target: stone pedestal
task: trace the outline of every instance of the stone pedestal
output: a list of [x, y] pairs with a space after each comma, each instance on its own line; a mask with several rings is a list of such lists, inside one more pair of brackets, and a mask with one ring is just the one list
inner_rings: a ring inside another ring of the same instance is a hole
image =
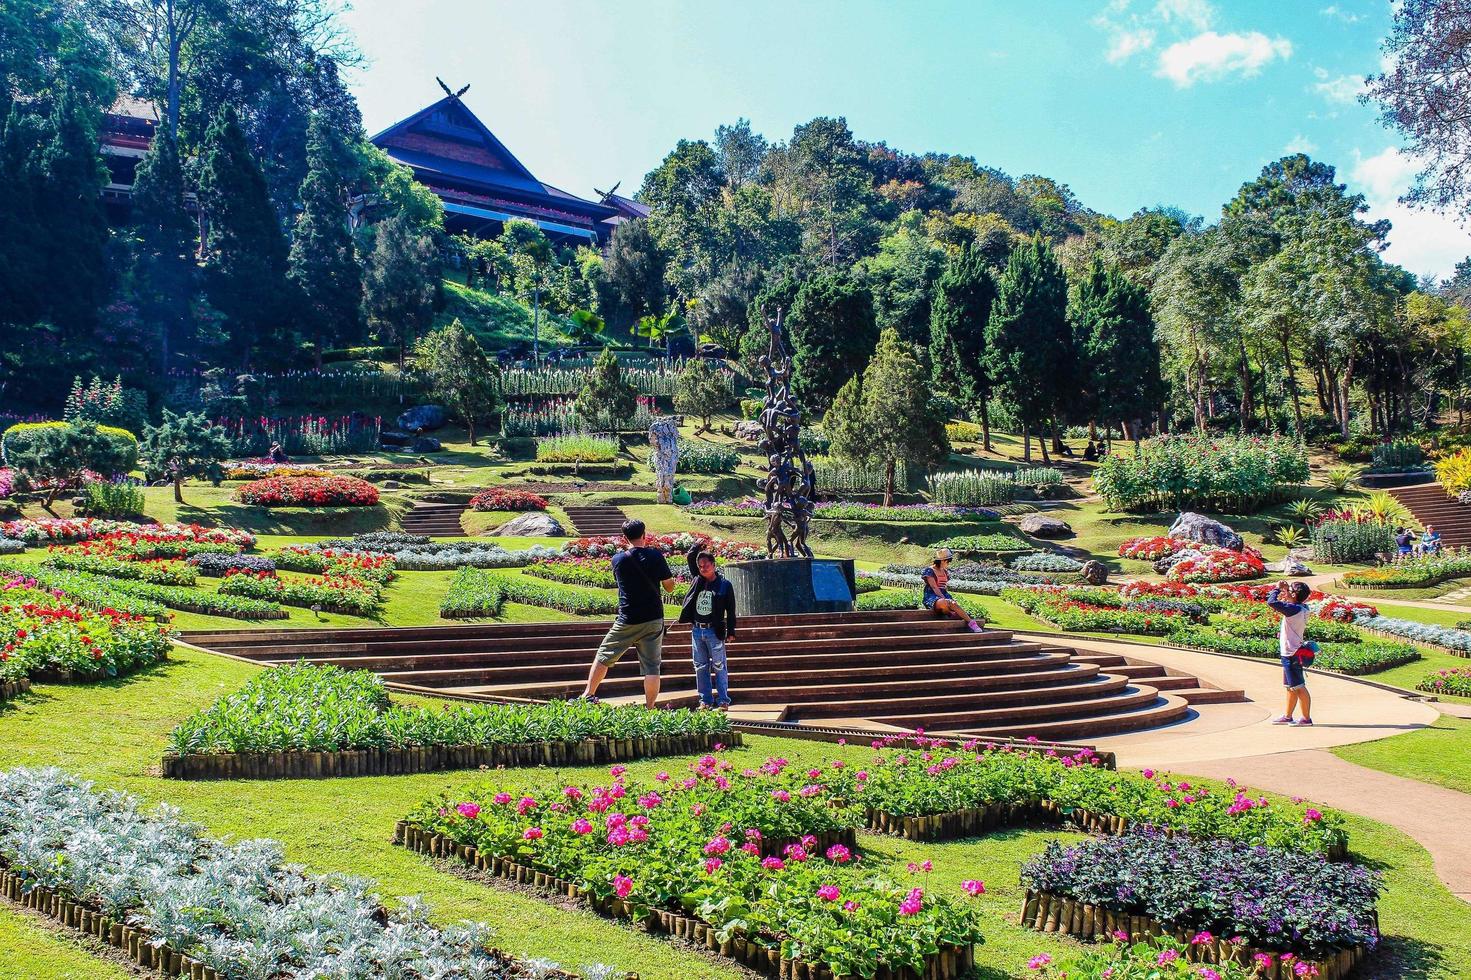
[[852, 611], [854, 607], [855, 585], [854, 561], [850, 559], [781, 558], [723, 564], [721, 570], [734, 587], [737, 616], [787, 615], [808, 613]]

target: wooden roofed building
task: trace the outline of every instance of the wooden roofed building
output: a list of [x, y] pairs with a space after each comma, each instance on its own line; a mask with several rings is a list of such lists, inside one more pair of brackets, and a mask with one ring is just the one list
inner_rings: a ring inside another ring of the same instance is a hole
[[444, 203], [446, 230], [485, 237], [497, 234], [502, 224], [513, 217], [533, 221], [554, 240], [592, 244], [606, 240], [616, 220], [625, 217], [618, 207], [587, 200], [538, 180], [461, 100], [467, 86], [454, 93], [445, 86], [445, 97], [370, 138], [393, 160], [411, 169], [416, 179], [432, 190]]

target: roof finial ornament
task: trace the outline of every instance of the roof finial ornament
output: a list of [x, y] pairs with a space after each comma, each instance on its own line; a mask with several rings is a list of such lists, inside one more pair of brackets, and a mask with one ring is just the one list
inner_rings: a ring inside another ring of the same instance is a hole
[[621, 185], [621, 179], [607, 191], [600, 190], [594, 187], [595, 193], [599, 194], [602, 202], [606, 203], [616, 192]]
[[468, 91], [470, 84], [466, 84], [457, 91], [452, 91], [450, 88], [440, 77], [436, 76], [436, 81], [445, 93], [452, 98], [458, 98]]

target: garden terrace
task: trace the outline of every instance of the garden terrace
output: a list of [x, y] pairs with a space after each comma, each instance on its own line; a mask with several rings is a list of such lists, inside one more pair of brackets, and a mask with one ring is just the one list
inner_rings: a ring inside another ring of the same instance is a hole
[[406, 533], [438, 537], [461, 537], [466, 536], [460, 520], [468, 505], [461, 503], [438, 503], [417, 501], [410, 510], [402, 515], [399, 522], [401, 530]]
[[1387, 491], [1408, 509], [1419, 525], [1433, 524], [1446, 547], [1471, 546], [1471, 507], [1461, 504], [1438, 483], [1427, 483], [1411, 486], [1391, 488]]
[[[736, 718], [788, 725], [988, 734], [1066, 739], [1141, 730], [1185, 719], [1190, 701], [1240, 700], [1239, 692], [1220, 692], [1195, 679], [1120, 657], [1075, 653], [1049, 641], [1019, 641], [1006, 631], [969, 632], [961, 622], [941, 621], [922, 611], [900, 611], [747, 618], [730, 648], [731, 686], [741, 694]], [[602, 621], [335, 631], [230, 631], [185, 633], [187, 643], [261, 663], [277, 664], [299, 659], [378, 672], [394, 689], [474, 699], [555, 699], [580, 694], [588, 664], [607, 626]], [[675, 626], [665, 642], [666, 705], [691, 706], [695, 699], [688, 627]], [[610, 700], [636, 699], [642, 687], [633, 658], [624, 658], [605, 682], [601, 692]]]
[[603, 505], [589, 505], [585, 506], [567, 505], [564, 510], [573, 525], [572, 529], [579, 537], [591, 537], [614, 536], [621, 534], [623, 522], [629, 518], [619, 507]]

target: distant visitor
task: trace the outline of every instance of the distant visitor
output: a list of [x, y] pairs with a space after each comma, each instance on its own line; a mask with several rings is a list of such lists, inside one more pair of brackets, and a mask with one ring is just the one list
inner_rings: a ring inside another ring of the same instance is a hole
[[925, 608], [940, 616], [956, 618], [964, 620], [972, 632], [980, 632], [982, 628], [978, 622], [972, 618], [948, 592], [947, 587], [950, 577], [949, 566], [953, 556], [949, 548], [942, 548], [937, 551], [931, 566], [922, 573], [923, 583], [923, 594], [922, 601]]
[[[1270, 592], [1267, 598], [1267, 605], [1282, 616], [1279, 634], [1279, 649], [1287, 694], [1285, 713], [1273, 722], [1279, 725], [1311, 726], [1311, 700], [1306, 686], [1305, 667], [1311, 665], [1317, 653], [1316, 645], [1306, 643], [1305, 638], [1309, 609], [1306, 603], [1311, 590], [1304, 581], [1282, 582]], [[1300, 708], [1302, 717], [1294, 721], [1294, 713]]]

